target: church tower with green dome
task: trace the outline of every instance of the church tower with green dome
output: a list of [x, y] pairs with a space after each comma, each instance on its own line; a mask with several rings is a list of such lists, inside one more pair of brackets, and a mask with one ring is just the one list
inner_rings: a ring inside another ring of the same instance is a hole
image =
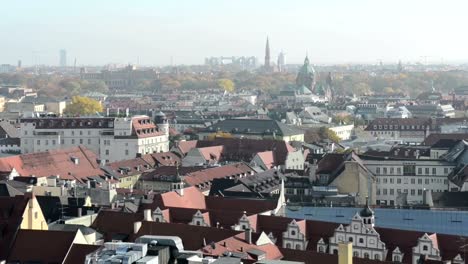
[[307, 55], [304, 61], [304, 64], [300, 69], [296, 78], [296, 85], [299, 93], [304, 94], [310, 94], [314, 92], [316, 78], [315, 77], [315, 72], [314, 68], [310, 65], [309, 60]]

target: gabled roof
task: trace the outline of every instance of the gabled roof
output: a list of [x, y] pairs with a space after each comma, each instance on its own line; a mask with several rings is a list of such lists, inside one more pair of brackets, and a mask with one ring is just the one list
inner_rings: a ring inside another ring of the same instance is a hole
[[66, 264], [81, 264], [85, 263], [86, 254], [87, 255], [99, 249], [102, 246], [96, 245], [95, 245], [73, 244], [66, 258], [63, 263]]
[[19, 135], [18, 130], [16, 127], [9, 122], [7, 121], [0, 121], [0, 138], [7, 138], [5, 137], [12, 138], [18, 138]]
[[30, 198], [26, 196], [19, 195], [14, 197], [0, 197], [0, 259], [6, 259], [7, 255], [10, 250], [15, 238], [16, 234], [19, 229], [23, 219], [23, 214]]
[[226, 165], [219, 167], [215, 167], [193, 172], [188, 174], [184, 177], [184, 181], [188, 184], [192, 186], [196, 186], [201, 189], [206, 189], [212, 180], [217, 178], [234, 177], [239, 177], [240, 175], [249, 174], [254, 170], [244, 163], [237, 163], [235, 164]]
[[[43, 152], [31, 153], [1, 158], [0, 159], [0, 174], [8, 174], [14, 169], [18, 172], [20, 176], [26, 176], [47, 177], [53, 175], [60, 175], [60, 179], [76, 180], [81, 182], [86, 181], [88, 177], [96, 176], [104, 174], [97, 162], [97, 156], [91, 151], [83, 146], [78, 146], [65, 149], [51, 150]], [[78, 164], [77, 164], [71, 159], [78, 159]]]
[[236, 254], [243, 255], [242, 259], [249, 259], [256, 260], [258, 256], [264, 254], [266, 259], [271, 260], [280, 260], [283, 256], [279, 249], [276, 245], [268, 243], [263, 245], [257, 245], [252, 243], [248, 243], [245, 239], [245, 232], [233, 236], [217, 242], [214, 246], [210, 245], [205, 246], [202, 250], [205, 254], [213, 256], [221, 256], [229, 252], [232, 254]]
[[182, 155], [185, 156], [191, 149], [196, 147], [197, 146], [197, 142], [196, 140], [192, 140], [190, 141], [181, 141], [177, 143], [177, 148]]
[[212, 140], [200, 140], [188, 143], [189, 141], [183, 143], [190, 145], [195, 144], [190, 148], [198, 148], [214, 146], [224, 146], [223, 155], [225, 160], [234, 161], [250, 161], [258, 152], [273, 151], [274, 155], [274, 159], [277, 164], [284, 164], [285, 161], [289, 152], [295, 151], [295, 149], [287, 142], [281, 140], [265, 139], [230, 138], [216, 138]]
[[73, 242], [76, 236], [76, 232], [58, 231], [28, 230], [23, 229], [18, 231], [18, 233], [9, 254], [7, 261], [10, 262], [29, 263], [33, 262], [48, 263], [62, 263], [65, 259], [73, 244]]
[[266, 169], [270, 169], [275, 166], [274, 154], [273, 151], [263, 151], [265, 152], [261, 152], [257, 153], [258, 157], [262, 160], [263, 163], [266, 167]]
[[105, 241], [110, 241], [115, 235], [119, 235], [128, 238], [129, 235], [133, 233], [133, 228], [135, 222], [143, 220], [143, 215], [140, 213], [127, 213], [118, 211], [106, 210], [101, 210], [98, 214], [97, 218], [94, 221], [91, 226], [93, 228], [97, 231], [104, 234]]
[[222, 155], [224, 151], [224, 146], [220, 145], [222, 146], [218, 146], [206, 147], [198, 148], [198, 150], [205, 160], [206, 161], [211, 163], [215, 163], [221, 161]]

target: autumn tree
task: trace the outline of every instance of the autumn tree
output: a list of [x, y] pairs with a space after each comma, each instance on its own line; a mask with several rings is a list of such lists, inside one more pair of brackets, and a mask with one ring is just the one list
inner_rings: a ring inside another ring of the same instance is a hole
[[101, 103], [97, 101], [87, 97], [77, 96], [73, 96], [72, 101], [70, 104], [69, 103], [64, 111], [64, 115], [74, 116], [87, 115], [94, 114], [98, 112], [102, 112], [103, 110]]
[[320, 134], [322, 138], [327, 139], [333, 142], [337, 143], [341, 141], [341, 138], [332, 130], [326, 127], [321, 127], [319, 131], [319, 135]]
[[218, 87], [221, 89], [223, 89], [228, 92], [234, 92], [235, 88], [234, 83], [232, 80], [228, 79], [219, 79], [218, 82]]

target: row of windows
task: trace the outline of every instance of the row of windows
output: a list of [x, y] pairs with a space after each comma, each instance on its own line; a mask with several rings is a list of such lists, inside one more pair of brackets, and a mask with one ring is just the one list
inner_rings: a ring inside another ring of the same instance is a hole
[[[409, 184], [407, 183], [416, 184], [423, 184], [423, 178], [417, 178], [419, 179], [414, 178], [410, 178], [410, 179], [406, 177], [396, 178], [396, 179], [392, 177], [388, 178], [382, 177], [384, 178], [377, 178], [376, 182], [379, 183], [388, 184], [386, 183], [394, 184], [396, 181], [396, 184]], [[447, 179], [437, 178], [425, 178], [424, 180], [424, 184], [437, 183], [449, 184]]]
[[[383, 175], [388, 175], [388, 174], [392, 175], [396, 173], [396, 175], [401, 175], [401, 167], [397, 167], [395, 171], [395, 168], [393, 167], [388, 168], [386, 167], [377, 167], [376, 170], [376, 174], [378, 175], [382, 174]], [[437, 174], [437, 168], [433, 167], [434, 168], [427, 168], [429, 167], [424, 168], [424, 174], [423, 173], [423, 168], [421, 167], [420, 166], [417, 170], [417, 175], [430, 175], [430, 174], [435, 175]], [[446, 167], [444, 169], [444, 175], [448, 175], [450, 171], [450, 169]]]
[[373, 129], [398, 129], [400, 127], [402, 129], [426, 129], [426, 126], [422, 125], [402, 125], [401, 126], [395, 125], [373, 125]]
[[[395, 195], [395, 191], [397, 194], [404, 193], [409, 193], [410, 196], [414, 196], [418, 195], [419, 196], [423, 195], [423, 189], [388, 189], [385, 188], [381, 189], [377, 189], [376, 192], [377, 195]], [[443, 190], [437, 189], [439, 190], [435, 190], [435, 189], [431, 191], [438, 192], [443, 192]]]

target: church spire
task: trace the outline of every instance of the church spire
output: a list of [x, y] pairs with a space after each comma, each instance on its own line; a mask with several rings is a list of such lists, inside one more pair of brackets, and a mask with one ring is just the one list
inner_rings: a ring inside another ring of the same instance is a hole
[[265, 70], [269, 71], [270, 67], [270, 53], [269, 40], [268, 36], [267, 36], [265, 52], [265, 62], [264, 64]]

